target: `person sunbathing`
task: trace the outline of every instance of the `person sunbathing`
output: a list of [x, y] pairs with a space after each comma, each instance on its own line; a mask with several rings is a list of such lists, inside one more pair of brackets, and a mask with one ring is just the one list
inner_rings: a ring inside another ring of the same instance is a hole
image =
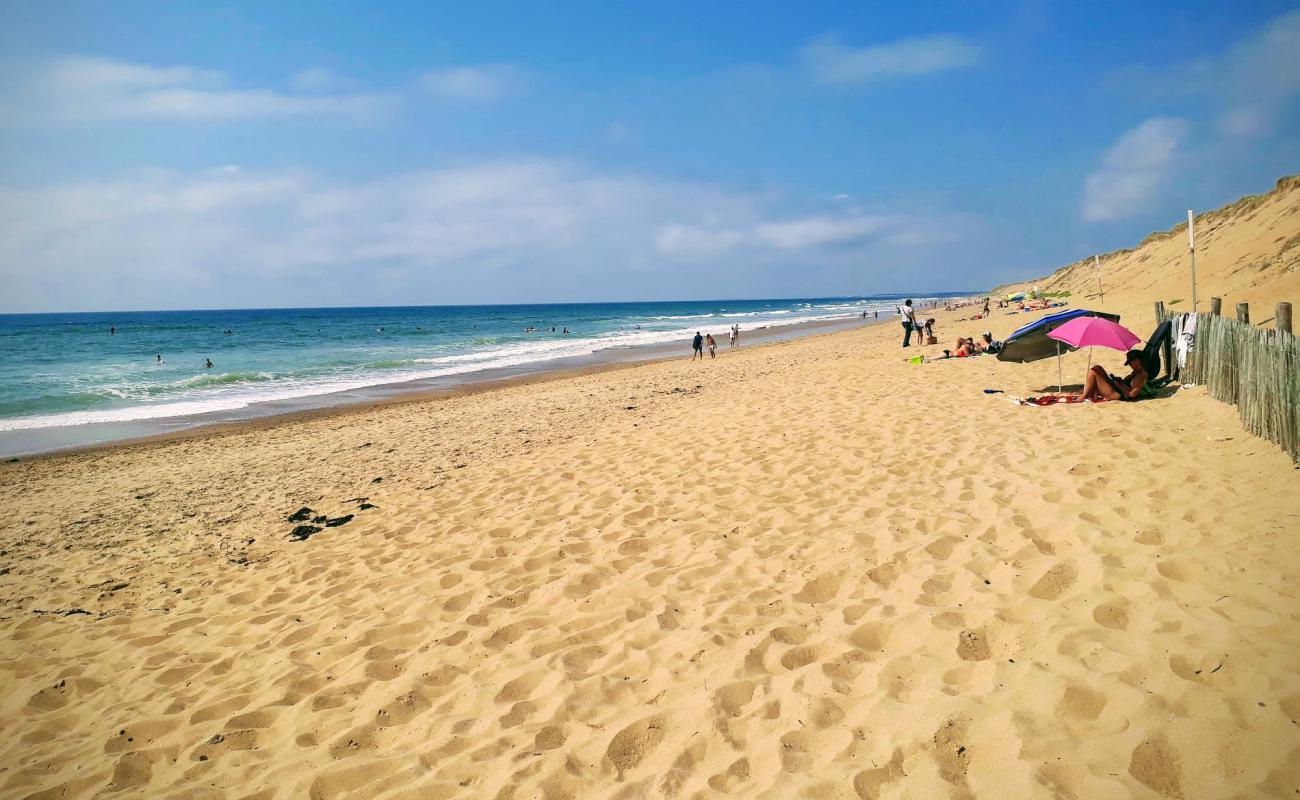
[[983, 341], [978, 341], [973, 344], [977, 352], [994, 354], [1000, 351], [1002, 347], [1002, 343], [993, 339], [993, 337], [990, 331], [983, 332]]
[[1129, 375], [1123, 378], [1109, 374], [1099, 365], [1091, 367], [1085, 376], [1083, 391], [1079, 395], [1086, 400], [1137, 400], [1151, 395], [1147, 373], [1143, 365], [1143, 353], [1137, 349], [1126, 352], [1125, 363], [1132, 371]]

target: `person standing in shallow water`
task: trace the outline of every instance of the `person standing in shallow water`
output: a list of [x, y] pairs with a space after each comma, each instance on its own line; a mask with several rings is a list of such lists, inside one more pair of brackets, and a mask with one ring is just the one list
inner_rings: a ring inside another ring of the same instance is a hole
[[214, 366], [209, 357], [205, 360], [205, 367], [206, 369], [210, 369]]
[[716, 357], [716, 342], [711, 333], [706, 336], [706, 342], [711, 359]]
[[703, 360], [703, 346], [704, 340], [702, 335], [698, 330], [693, 339], [692, 345], [693, 349], [692, 362], [697, 358]]

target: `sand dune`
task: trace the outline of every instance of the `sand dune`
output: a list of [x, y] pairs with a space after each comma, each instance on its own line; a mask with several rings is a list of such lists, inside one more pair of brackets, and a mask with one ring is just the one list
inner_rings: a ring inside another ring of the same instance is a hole
[[[984, 387], [1019, 395], [1056, 385], [1055, 364], [1008, 365], [989, 358], [907, 365], [894, 323], [735, 352], [705, 364], [676, 361], [127, 448], [0, 465], [5, 514], [0, 524], [0, 795], [5, 797], [380, 798], [1291, 798], [1300, 788], [1300, 478], [1280, 450], [1241, 431], [1234, 411], [1192, 388], [1155, 402], [1048, 408], [1018, 407]], [[1003, 336], [1026, 315], [962, 322], [940, 312], [944, 341], [988, 327]], [[1145, 334], [1151, 301], [1138, 286], [1119, 299], [1128, 323]], [[1077, 383], [1087, 354], [1066, 358], [1066, 383]]]
[[[1200, 311], [1208, 311], [1211, 296], [1222, 298], [1224, 314], [1235, 314], [1236, 303], [1252, 303], [1252, 320], [1257, 323], [1271, 321], [1278, 300], [1300, 303], [1300, 175], [1280, 179], [1272, 191], [1244, 198], [1219, 209], [1196, 215], [1197, 279]], [[1191, 280], [1186, 221], [1167, 231], [1151, 234], [1137, 248], [1121, 250], [1100, 256], [1101, 295], [1109, 300], [1164, 301], [1177, 311], [1191, 308]], [[1059, 269], [1049, 277], [1001, 287], [1006, 291], [1037, 286], [1045, 291], [1069, 290], [1076, 294], [1076, 302], [1098, 302], [1097, 269], [1091, 256]]]

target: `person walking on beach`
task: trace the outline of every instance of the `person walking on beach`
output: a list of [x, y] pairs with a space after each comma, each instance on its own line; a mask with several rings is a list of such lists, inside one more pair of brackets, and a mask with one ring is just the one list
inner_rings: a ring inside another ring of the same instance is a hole
[[706, 342], [709, 352], [710, 357], [711, 359], [716, 357], [716, 342], [711, 333], [706, 336]]
[[907, 299], [901, 309], [902, 323], [905, 333], [902, 347], [906, 348], [910, 346], [910, 341], [913, 331], [917, 329], [915, 313], [913, 309], [913, 304], [911, 299]]
[[739, 346], [740, 331], [738, 323], [732, 325], [733, 335], [732, 342], [734, 346]]
[[693, 349], [692, 362], [698, 357], [701, 361], [703, 358], [703, 336], [698, 330], [693, 339], [692, 345]]
[[734, 326], [728, 329], [729, 343], [729, 347], [735, 347], [736, 342], [736, 338]]

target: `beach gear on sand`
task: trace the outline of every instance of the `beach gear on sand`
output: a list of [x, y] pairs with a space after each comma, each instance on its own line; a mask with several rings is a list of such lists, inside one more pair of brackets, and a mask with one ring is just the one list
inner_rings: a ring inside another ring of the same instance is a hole
[[1048, 394], [1034, 397], [1027, 397], [1022, 400], [1014, 399], [1017, 405], [1030, 405], [1043, 406], [1059, 404], [1070, 404], [1087, 403], [1108, 402], [1104, 399], [1094, 400], [1086, 399], [1076, 394]]
[[1117, 323], [1101, 317], [1080, 316], [1067, 321], [1045, 334], [1050, 338], [1067, 344], [1074, 348], [1099, 346], [1120, 351], [1127, 351], [1142, 340], [1135, 334]]
[[1059, 347], [1069, 350], [1075, 349], [1050, 338], [1046, 335], [1072, 319], [1083, 316], [1104, 318], [1116, 323], [1120, 319], [1119, 315], [1082, 309], [1073, 309], [1068, 311], [1046, 316], [1021, 327], [1004, 340], [1002, 349], [997, 355], [998, 360], [1007, 362], [1026, 363], [1057, 355]]
[[1119, 319], [1118, 315], [1084, 309], [1074, 309], [1069, 311], [1049, 315], [1019, 328], [1004, 341], [1002, 349], [996, 355], [1000, 361], [1027, 363], [1055, 355], [1058, 359], [1058, 393], [1062, 386], [1060, 359], [1062, 352], [1078, 349], [1073, 346], [1050, 337], [1048, 334], [1070, 321], [1082, 317], [1094, 317], [1101, 318], [1117, 323]]

